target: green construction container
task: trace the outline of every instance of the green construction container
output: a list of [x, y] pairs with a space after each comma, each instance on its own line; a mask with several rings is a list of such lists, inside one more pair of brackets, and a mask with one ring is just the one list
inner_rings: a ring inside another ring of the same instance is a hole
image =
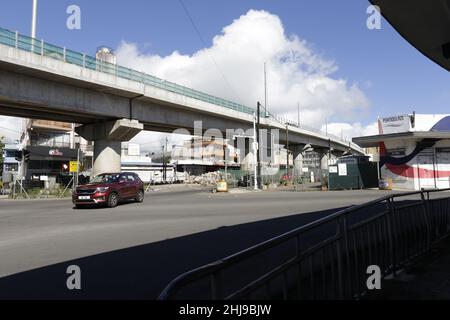
[[329, 190], [344, 190], [361, 189], [378, 188], [379, 186], [378, 163], [368, 162], [368, 158], [364, 157], [346, 157], [346, 158], [338, 160], [337, 164], [329, 167], [329, 175], [328, 184]]

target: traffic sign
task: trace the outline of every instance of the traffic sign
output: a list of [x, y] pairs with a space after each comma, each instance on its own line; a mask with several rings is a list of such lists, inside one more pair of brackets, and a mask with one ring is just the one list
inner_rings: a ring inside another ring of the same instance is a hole
[[78, 171], [78, 162], [76, 161], [71, 161], [70, 164], [70, 173], [77, 173]]

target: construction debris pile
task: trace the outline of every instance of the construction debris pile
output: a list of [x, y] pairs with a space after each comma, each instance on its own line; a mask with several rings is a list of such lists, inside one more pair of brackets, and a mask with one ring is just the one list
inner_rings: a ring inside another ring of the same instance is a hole
[[189, 176], [186, 181], [188, 183], [194, 184], [209, 185], [215, 184], [220, 181], [222, 177], [221, 173], [217, 171], [218, 172], [212, 172], [203, 174], [200, 176]]

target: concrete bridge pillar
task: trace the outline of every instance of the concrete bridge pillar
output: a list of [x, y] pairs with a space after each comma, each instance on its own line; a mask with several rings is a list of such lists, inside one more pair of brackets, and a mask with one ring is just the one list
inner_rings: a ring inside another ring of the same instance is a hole
[[277, 134], [270, 131], [266, 129], [261, 129], [260, 132], [259, 147], [260, 161], [262, 165], [271, 165], [275, 162], [274, 151], [274, 141], [278, 141], [279, 139]]
[[304, 150], [305, 146], [303, 145], [296, 145], [291, 148], [291, 149], [293, 156], [294, 171], [296, 176], [301, 176], [303, 172], [303, 168]]
[[254, 153], [252, 152], [248, 152], [244, 158], [243, 162], [241, 164], [241, 170], [247, 172], [253, 175], [255, 163], [254, 162]]
[[114, 172], [121, 172], [121, 141], [107, 140], [95, 140], [94, 149], [94, 154], [93, 177], [103, 173]]
[[239, 138], [238, 140], [238, 144], [237, 146], [240, 151], [240, 156], [241, 170], [244, 171], [252, 173], [254, 172], [254, 166], [256, 165], [254, 159], [253, 145], [253, 141], [252, 139], [244, 138]]
[[293, 156], [294, 166], [296, 176], [301, 176], [303, 172], [303, 159], [304, 157], [302, 152], [298, 150], [294, 150], [293, 152]]
[[319, 149], [315, 151], [318, 153], [320, 161], [320, 165], [321, 173], [322, 178], [328, 175], [329, 165], [329, 150], [323, 149]]
[[115, 172], [121, 172], [121, 143], [130, 140], [143, 130], [143, 125], [137, 121], [133, 120], [123, 119], [121, 120], [113, 121], [89, 124], [78, 127], [76, 131], [80, 136], [89, 141], [94, 141], [94, 162], [92, 176], [94, 177], [102, 173]]

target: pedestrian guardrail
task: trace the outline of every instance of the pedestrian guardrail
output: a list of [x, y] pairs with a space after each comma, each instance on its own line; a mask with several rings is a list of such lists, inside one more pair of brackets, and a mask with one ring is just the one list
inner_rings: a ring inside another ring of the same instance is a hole
[[450, 234], [450, 189], [406, 193], [387, 196], [377, 200], [343, 210], [216, 262], [196, 269], [179, 276], [166, 287], [159, 297], [160, 300], [181, 299], [218, 299], [222, 300], [251, 299], [360, 299], [368, 293], [367, 281], [368, 277], [367, 271], [369, 266], [378, 266], [381, 271], [381, 279], [394, 275], [419, 256], [429, 251], [433, 245]]
[[[62, 47], [50, 44], [42, 40], [35, 39], [7, 29], [0, 28], [0, 44], [26, 51], [72, 64], [91, 70], [97, 71], [158, 88], [167, 91], [183, 95], [198, 100], [216, 105], [247, 114], [252, 115], [256, 113], [256, 109], [205, 93], [141, 72], [115, 64], [109, 63], [91, 56]], [[317, 129], [313, 129], [302, 125], [294, 121], [277, 116], [271, 116], [273, 119], [284, 124], [314, 132], [319, 133], [349, 146], [362, 152], [360, 148], [351, 142], [333, 135], [325, 133]], [[265, 113], [262, 109], [261, 116], [265, 117]]]

